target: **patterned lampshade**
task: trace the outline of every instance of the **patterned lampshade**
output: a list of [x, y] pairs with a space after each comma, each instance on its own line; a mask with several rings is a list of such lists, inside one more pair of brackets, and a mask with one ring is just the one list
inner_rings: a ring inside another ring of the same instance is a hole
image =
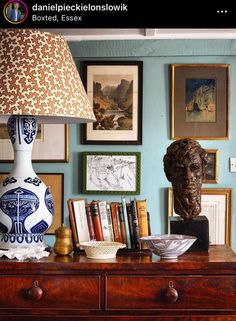
[[90, 104], [68, 46], [65, 40], [59, 36], [54, 34], [33, 30], [25, 30], [21, 29], [9, 30], [0, 30], [0, 122], [6, 122], [10, 115], [31, 115], [37, 117], [39, 122], [48, 123], [78, 123], [87, 122], [95, 120], [92, 108]]

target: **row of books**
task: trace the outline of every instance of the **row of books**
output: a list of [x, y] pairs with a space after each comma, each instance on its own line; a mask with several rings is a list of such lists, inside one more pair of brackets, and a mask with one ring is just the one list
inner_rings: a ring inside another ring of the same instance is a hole
[[69, 216], [75, 249], [79, 249], [80, 242], [93, 241], [91, 240], [104, 241], [114, 241], [123, 243], [127, 245], [127, 248], [137, 249], [141, 249], [140, 237], [146, 236], [151, 234], [149, 211], [147, 211], [147, 204], [146, 200], [139, 200], [133, 199], [127, 204], [125, 197], [122, 197], [121, 202], [113, 202], [109, 203], [104, 200], [95, 200], [90, 203], [87, 203], [86, 199], [69, 199], [67, 202], [69, 212]]

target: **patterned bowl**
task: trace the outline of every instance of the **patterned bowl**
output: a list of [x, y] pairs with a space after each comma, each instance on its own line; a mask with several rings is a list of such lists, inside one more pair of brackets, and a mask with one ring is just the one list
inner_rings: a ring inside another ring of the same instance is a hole
[[141, 241], [146, 243], [149, 249], [155, 254], [156, 254], [162, 258], [169, 259], [175, 259], [179, 256], [185, 253], [196, 240], [197, 238], [193, 236], [186, 235], [172, 234], [166, 234], [164, 235], [155, 235], [144, 237], [141, 238]]
[[118, 249], [126, 247], [126, 245], [118, 242], [100, 241], [91, 241], [87, 242], [81, 242], [80, 244], [80, 248], [85, 250], [85, 251], [87, 258], [96, 259], [106, 259], [115, 258], [117, 253]]

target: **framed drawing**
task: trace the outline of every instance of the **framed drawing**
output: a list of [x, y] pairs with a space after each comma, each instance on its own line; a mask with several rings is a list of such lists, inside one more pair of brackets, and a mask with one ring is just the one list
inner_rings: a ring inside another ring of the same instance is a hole
[[176, 139], [188, 137], [195, 139], [222, 139], [228, 139], [228, 127], [229, 117], [228, 113], [229, 107], [229, 64], [174, 64], [171, 65], [172, 73], [172, 113], [171, 138]]
[[96, 61], [84, 62], [85, 76], [85, 85], [89, 99], [93, 108], [97, 121], [95, 122], [82, 125], [82, 144], [133, 144], [142, 144], [142, 62], [138, 61]]
[[[60, 173], [60, 174], [43, 173], [45, 174], [39, 173], [36, 174], [40, 177], [47, 187], [49, 187], [51, 192], [53, 196], [54, 204], [54, 209], [53, 222], [46, 234], [54, 234], [55, 230], [62, 225], [64, 217], [63, 213], [64, 203], [64, 174]], [[2, 181], [6, 178], [8, 174], [6, 173], [0, 173], [0, 181]]]
[[83, 152], [83, 193], [90, 194], [127, 194], [131, 195], [136, 194], [140, 194], [140, 164], [141, 156], [140, 152]]
[[[209, 222], [209, 237], [211, 245], [224, 244], [231, 245], [231, 231], [232, 209], [231, 205], [232, 201], [232, 190], [228, 188], [212, 188], [214, 189], [206, 188], [202, 188], [201, 204], [202, 210], [200, 215], [204, 215], [208, 218]], [[174, 213], [173, 192], [172, 188], [168, 188], [168, 216], [178, 215]]]
[[[33, 149], [32, 158], [33, 162], [68, 162], [69, 158], [69, 153], [68, 130], [68, 125], [60, 124], [40, 124], [35, 143]], [[5, 124], [0, 124], [0, 162], [13, 162], [13, 152], [11, 143], [7, 132], [7, 128]]]
[[205, 179], [203, 180], [203, 184], [215, 184], [219, 182], [218, 174], [219, 162], [219, 150], [217, 149], [206, 149], [206, 151], [208, 155], [208, 162], [205, 175]]

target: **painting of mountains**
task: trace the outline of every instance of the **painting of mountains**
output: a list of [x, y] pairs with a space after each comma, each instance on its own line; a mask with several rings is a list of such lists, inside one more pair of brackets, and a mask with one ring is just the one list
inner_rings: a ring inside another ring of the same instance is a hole
[[95, 74], [93, 77], [93, 108], [95, 116], [97, 121], [93, 125], [93, 130], [133, 130], [133, 75], [116, 74], [112, 75], [100, 74]]

